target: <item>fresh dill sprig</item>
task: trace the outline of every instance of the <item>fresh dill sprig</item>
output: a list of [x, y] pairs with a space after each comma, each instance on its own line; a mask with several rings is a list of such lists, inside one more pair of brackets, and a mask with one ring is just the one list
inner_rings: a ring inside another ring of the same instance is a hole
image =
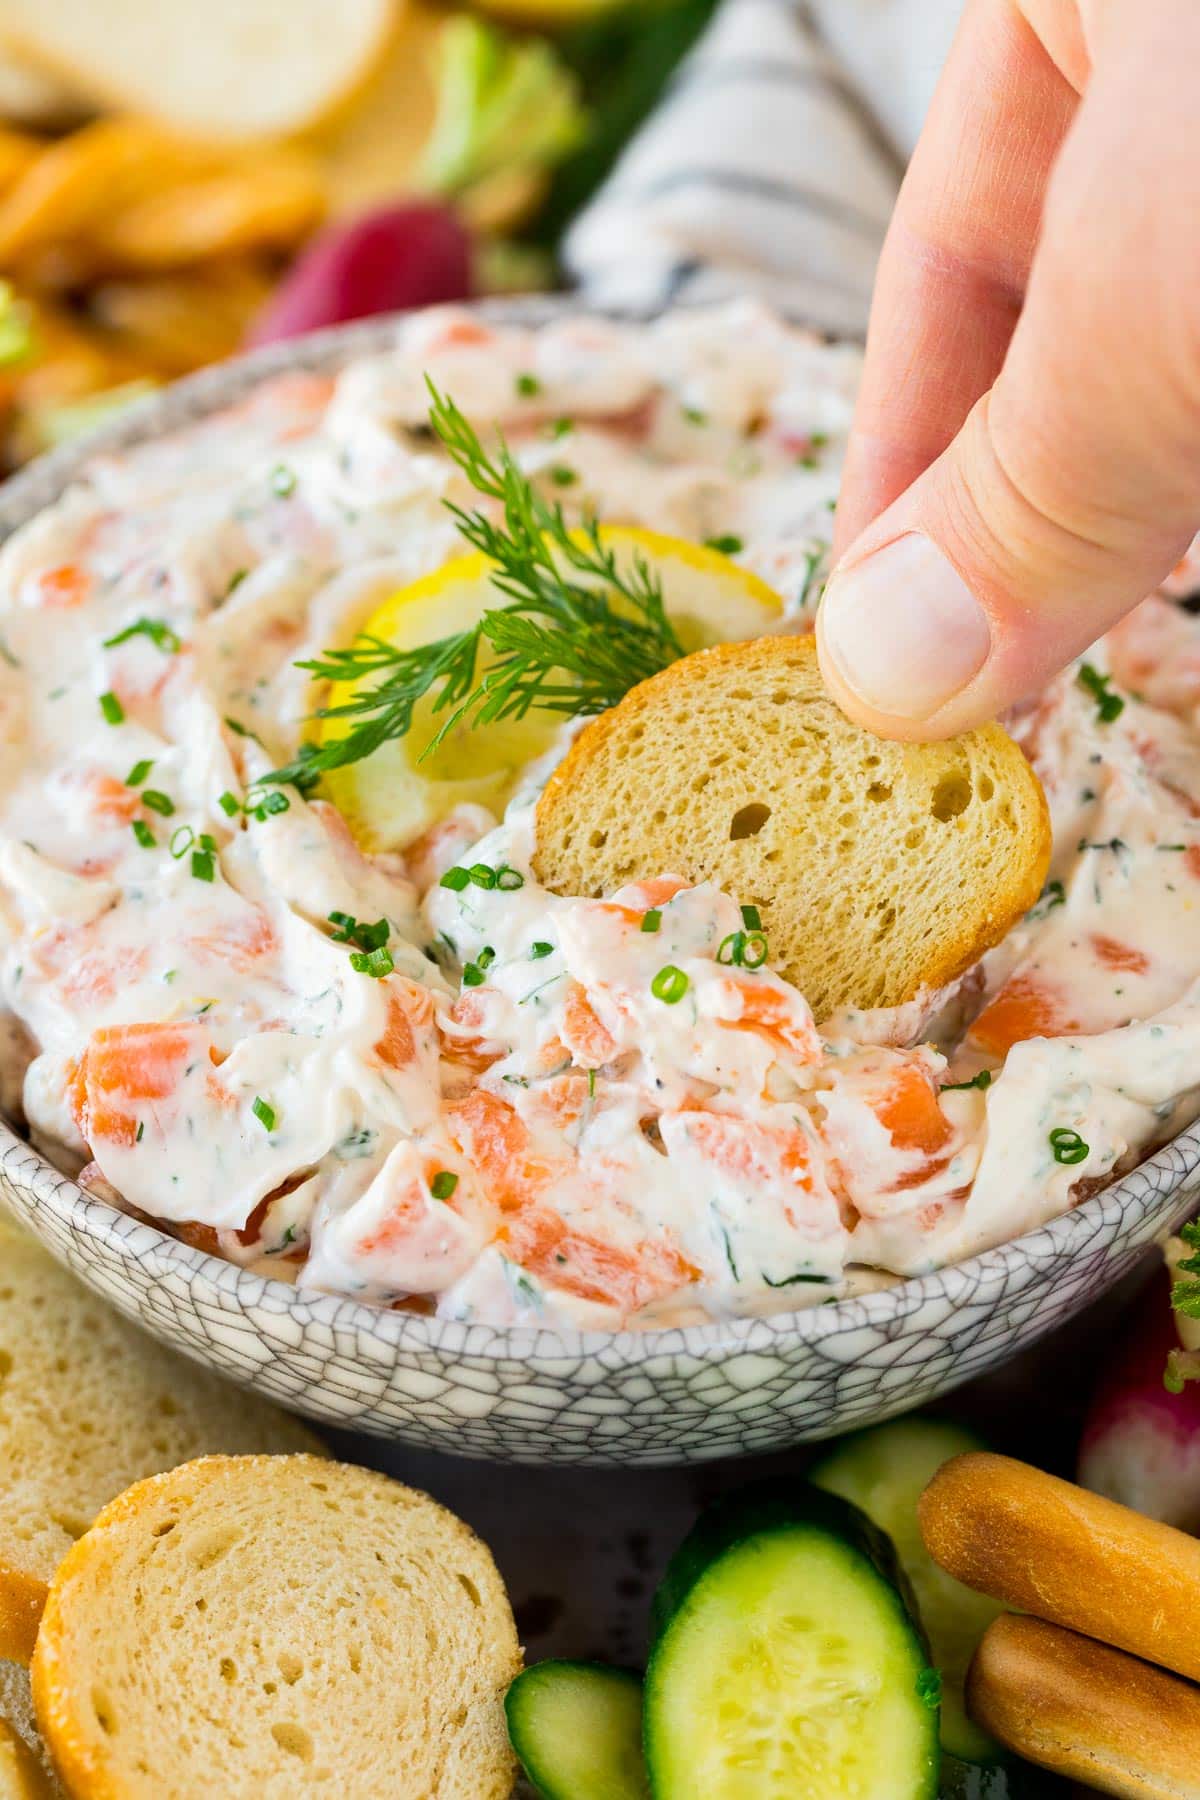
[[408, 735], [417, 703], [432, 693], [432, 711], [445, 717], [421, 756], [429, 754], [460, 722], [475, 726], [526, 714], [533, 706], [571, 716], [594, 714], [615, 705], [631, 688], [685, 654], [666, 613], [660, 580], [640, 554], [620, 568], [593, 518], [569, 527], [560, 504], [547, 501], [517, 464], [502, 439], [492, 455], [456, 404], [429, 380], [431, 428], [476, 492], [499, 506], [500, 520], [446, 501], [462, 539], [494, 564], [489, 578], [501, 601], [468, 630], [407, 650], [365, 634], [349, 647], [297, 665], [321, 681], [361, 684], [351, 700], [317, 710], [316, 718], [348, 720], [347, 735], [323, 745], [305, 745], [297, 759], [268, 778], [309, 788], [321, 773], [362, 760], [388, 741]]
[[[1189, 1318], [1200, 1318], [1200, 1280], [1193, 1279], [1183, 1280], [1176, 1278], [1172, 1288], [1171, 1303], [1174, 1310]], [[1182, 1226], [1178, 1235], [1194, 1254], [1179, 1260], [1176, 1264], [1176, 1276], [1182, 1275], [1194, 1277], [1200, 1276], [1200, 1222], [1193, 1221]]]

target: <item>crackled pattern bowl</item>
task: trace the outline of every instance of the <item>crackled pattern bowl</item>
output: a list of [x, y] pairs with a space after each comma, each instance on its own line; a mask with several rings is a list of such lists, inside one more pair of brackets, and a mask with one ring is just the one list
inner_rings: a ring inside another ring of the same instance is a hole
[[[1200, 1191], [1200, 1123], [1113, 1185], [1039, 1230], [955, 1267], [858, 1298], [768, 1318], [618, 1335], [467, 1325], [376, 1309], [334, 1296], [302, 1295], [186, 1245], [84, 1192], [0, 1124], [0, 1200], [83, 1280], [157, 1337], [232, 1378], [318, 1420], [478, 1458], [535, 1463], [666, 1464], [761, 1452], [871, 1423], [919, 1405], [985, 1371], [1063, 1322], [1120, 1280], [1146, 1246], [1195, 1209]], [[87, 445], [47, 456], [0, 489], [0, 537], [54, 499], [94, 449], [147, 439], [229, 403], [263, 375], [287, 367], [329, 370], [390, 343], [396, 327], [383, 319], [271, 348], [201, 374], [141, 404]], [[537, 301], [490, 307], [493, 316], [538, 319], [555, 304]]]

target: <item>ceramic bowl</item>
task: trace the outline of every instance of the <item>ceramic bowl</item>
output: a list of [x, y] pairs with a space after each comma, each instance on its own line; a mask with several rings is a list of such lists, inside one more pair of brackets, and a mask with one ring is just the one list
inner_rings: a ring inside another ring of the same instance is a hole
[[[768, 1318], [618, 1335], [467, 1325], [375, 1309], [348, 1299], [306, 1295], [200, 1252], [87, 1194], [0, 1124], [0, 1200], [84, 1281], [165, 1343], [312, 1418], [462, 1455], [528, 1463], [666, 1464], [756, 1453], [866, 1425], [922, 1404], [999, 1363], [1061, 1323], [1117, 1282], [1148, 1244], [1195, 1209], [1200, 1186], [1199, 1123], [1121, 1180], [1039, 1230], [952, 1268], [858, 1298]], [[0, 489], [0, 537], [54, 499], [95, 449], [148, 439], [231, 402], [262, 375], [290, 367], [327, 370], [392, 342], [395, 324], [383, 319], [341, 328], [207, 370], [144, 402], [87, 443], [43, 458]], [[537, 301], [489, 307], [492, 316], [537, 320], [556, 303]]]

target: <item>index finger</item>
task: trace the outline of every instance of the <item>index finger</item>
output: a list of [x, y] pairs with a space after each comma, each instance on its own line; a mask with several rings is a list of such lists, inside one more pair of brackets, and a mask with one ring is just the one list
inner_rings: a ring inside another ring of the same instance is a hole
[[973, 0], [960, 26], [898, 200], [879, 265], [864, 370], [836, 520], [835, 557], [941, 454], [1000, 370], [1021, 306], [1033, 256], [1049, 175], [1079, 98], [1012, 0]]

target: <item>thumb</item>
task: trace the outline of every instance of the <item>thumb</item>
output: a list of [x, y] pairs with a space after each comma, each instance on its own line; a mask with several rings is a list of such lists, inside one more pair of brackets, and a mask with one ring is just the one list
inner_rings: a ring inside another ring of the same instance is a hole
[[[996, 385], [977, 402], [951, 446], [852, 545], [833, 570], [816, 622], [822, 669], [834, 696], [852, 718], [885, 736], [930, 740], [967, 730], [1036, 690], [1163, 580], [1184, 553], [1200, 521], [1200, 263], [1191, 226], [1200, 205], [1200, 158], [1188, 167], [1187, 133], [1169, 103], [1153, 119], [1129, 91], [1141, 58], [1117, 55], [1111, 79], [1097, 72], [1056, 167], [1020, 320]], [[1163, 98], [1161, 66], [1152, 92]]]

